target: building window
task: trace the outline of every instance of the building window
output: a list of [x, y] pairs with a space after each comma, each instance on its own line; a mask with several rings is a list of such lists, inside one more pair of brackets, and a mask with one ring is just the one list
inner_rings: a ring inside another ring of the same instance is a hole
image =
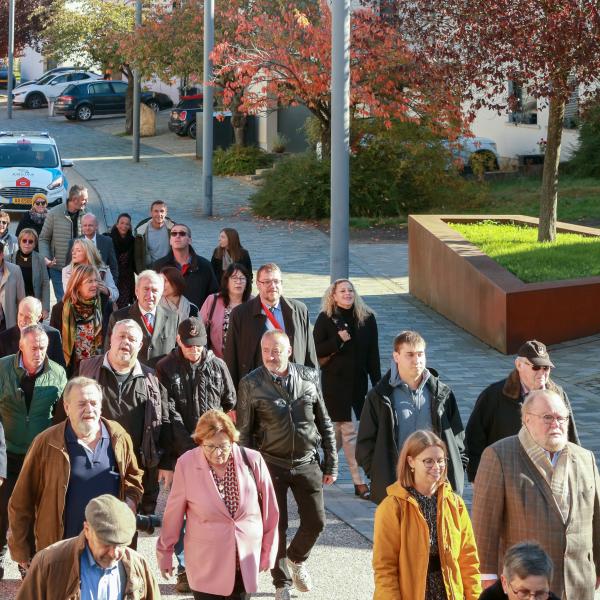
[[528, 92], [527, 86], [513, 81], [509, 81], [509, 97], [510, 101], [509, 108], [509, 122], [516, 124], [520, 124], [537, 125], [538, 122], [537, 99]]
[[577, 129], [579, 122], [579, 87], [575, 86], [571, 95], [566, 104], [563, 123], [563, 127], [567, 129]]

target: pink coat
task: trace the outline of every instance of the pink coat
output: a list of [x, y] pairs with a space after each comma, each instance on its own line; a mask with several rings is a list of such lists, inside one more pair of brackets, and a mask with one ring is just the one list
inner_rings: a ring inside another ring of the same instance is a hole
[[198, 447], [183, 454], [176, 463], [172, 488], [168, 498], [157, 548], [158, 563], [161, 570], [171, 569], [173, 562], [173, 548], [178, 539], [185, 514], [186, 522], [184, 545], [187, 578], [192, 590], [216, 595], [227, 596], [233, 592], [235, 576], [235, 550], [237, 546], [245, 589], [249, 593], [257, 591], [259, 571], [274, 567], [277, 552], [279, 511], [273, 486], [266, 464], [258, 451], [245, 449], [263, 497], [263, 511], [262, 520], [255, 483], [242, 456], [238, 444], [233, 444], [233, 453], [240, 494], [240, 506], [233, 519], [219, 494], [202, 449]]

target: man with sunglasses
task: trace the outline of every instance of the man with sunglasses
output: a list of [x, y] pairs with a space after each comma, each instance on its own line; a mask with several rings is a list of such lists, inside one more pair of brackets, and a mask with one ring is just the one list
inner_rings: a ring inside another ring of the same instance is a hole
[[534, 390], [527, 395], [521, 408], [522, 426], [517, 434], [494, 443], [483, 452], [474, 485], [472, 520], [479, 554], [482, 583], [486, 588], [494, 584], [503, 569], [502, 551], [516, 543], [528, 540], [536, 540], [554, 563], [554, 573], [550, 586], [557, 596], [566, 600], [592, 600], [600, 582], [600, 480], [593, 452], [569, 442], [567, 434], [570, 416], [562, 398], [552, 390]]
[[172, 227], [169, 233], [170, 252], [153, 264], [153, 269], [159, 273], [165, 266], [173, 266], [180, 270], [186, 283], [183, 295], [200, 309], [209, 295], [218, 291], [219, 287], [210, 262], [196, 253], [191, 244], [192, 240], [191, 231], [187, 225], [176, 223]]
[[532, 390], [547, 389], [556, 392], [562, 399], [571, 417], [569, 421], [568, 432], [569, 441], [580, 444], [568, 396], [560, 386], [550, 379], [551, 370], [554, 366], [550, 359], [546, 346], [537, 340], [526, 341], [519, 349], [515, 362], [515, 367], [508, 377], [492, 384], [483, 390], [477, 400], [465, 430], [465, 441], [468, 460], [467, 473], [469, 481], [474, 482], [481, 456], [486, 447], [501, 439], [517, 434], [521, 426], [521, 406], [526, 395]]

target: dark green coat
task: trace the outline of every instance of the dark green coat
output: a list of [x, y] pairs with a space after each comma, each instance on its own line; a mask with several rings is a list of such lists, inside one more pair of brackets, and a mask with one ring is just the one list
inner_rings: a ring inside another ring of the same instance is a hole
[[36, 380], [32, 399], [29, 411], [27, 411], [24, 394], [20, 387], [20, 381], [25, 371], [19, 365], [20, 353], [0, 359], [0, 417], [5, 431], [7, 451], [14, 454], [25, 455], [33, 439], [40, 433], [52, 425], [52, 414], [55, 405], [61, 397], [64, 388], [67, 382], [65, 371], [62, 366], [46, 358], [42, 371]]

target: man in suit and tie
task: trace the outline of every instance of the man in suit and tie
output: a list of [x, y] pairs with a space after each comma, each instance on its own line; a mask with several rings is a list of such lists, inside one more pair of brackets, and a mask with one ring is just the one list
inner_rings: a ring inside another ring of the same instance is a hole
[[[113, 243], [110, 237], [98, 234], [98, 221], [94, 214], [86, 213], [81, 219], [81, 227], [83, 235], [81, 237], [89, 240], [95, 245], [100, 254], [103, 263], [109, 267], [115, 283], [118, 283], [118, 265], [115, 251]], [[69, 242], [65, 264], [71, 263], [71, 255], [73, 243], [73, 238]]]
[[231, 314], [224, 356], [236, 389], [241, 378], [263, 364], [261, 353], [260, 342], [265, 331], [276, 329], [285, 332], [289, 338], [292, 351], [290, 360], [297, 364], [313, 367], [317, 367], [317, 360], [307, 307], [300, 301], [283, 297], [282, 275], [278, 265], [268, 262], [257, 270], [257, 282], [259, 296], [235, 308]]
[[554, 574], [550, 588], [564, 600], [594, 600], [594, 590], [600, 583], [600, 482], [594, 456], [591, 452], [568, 441], [569, 410], [560, 396], [553, 390], [536, 390], [529, 393], [522, 406], [522, 428], [517, 435], [502, 439], [485, 449], [475, 478], [473, 504], [473, 523], [480, 559], [483, 586], [493, 585], [501, 572], [503, 551], [516, 543], [527, 540], [538, 541], [554, 562]]
[[138, 355], [138, 360], [153, 369], [158, 361], [176, 347], [177, 330], [179, 321], [177, 313], [163, 308], [159, 304], [164, 288], [164, 279], [153, 270], [146, 270], [139, 274], [135, 290], [137, 302], [112, 313], [110, 318], [105, 347], [108, 351], [110, 339], [115, 322], [125, 319], [132, 319], [140, 325], [143, 333], [143, 343]]

